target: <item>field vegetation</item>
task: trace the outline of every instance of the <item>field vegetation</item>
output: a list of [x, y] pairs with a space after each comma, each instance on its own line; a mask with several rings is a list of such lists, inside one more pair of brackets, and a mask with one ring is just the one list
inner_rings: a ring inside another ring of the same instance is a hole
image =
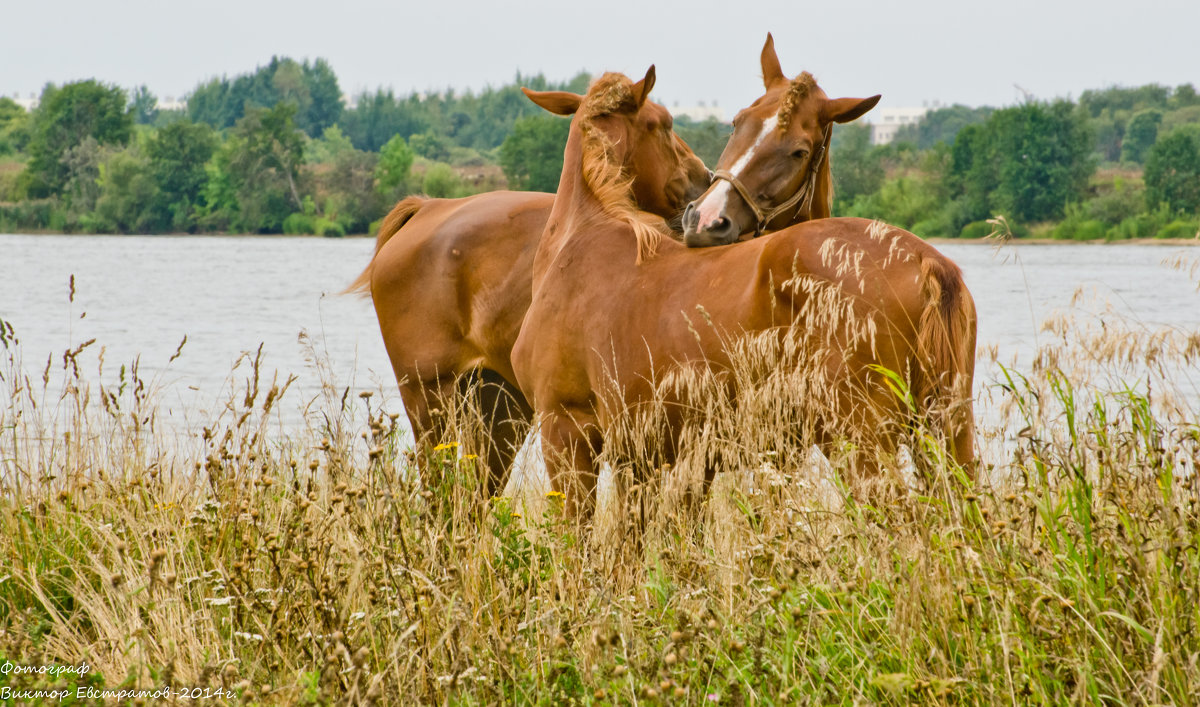
[[699, 471], [695, 455], [639, 476], [621, 460], [637, 452], [635, 435], [613, 433], [613, 475], [624, 494], [603, 493], [595, 526], [582, 527], [560, 514], [560, 498], [530, 475], [500, 498], [481, 497], [471, 410], [448, 407], [461, 432], [417, 461], [397, 413], [329, 378], [301, 429], [279, 429], [278, 410], [292, 404], [286, 376], [269, 375], [251, 354], [231, 373], [227, 406], [199, 429], [179, 431], [156, 412], [160, 386], [129, 363], [104, 362], [98, 343], [82, 342], [44, 365], [25, 366], [18, 331], [0, 324], [0, 663], [91, 666], [88, 675], [0, 674], [0, 689], [189, 687], [225, 692], [221, 699], [256, 704], [1188, 704], [1200, 699], [1200, 428], [1194, 377], [1200, 334], [1083, 312], [1048, 321], [1034, 358], [1018, 365], [981, 351], [977, 411], [983, 460], [977, 479], [949, 461], [935, 435], [915, 429], [908, 454], [871, 479], [847, 474], [841, 455], [819, 459], [789, 411], [804, 394], [803, 378], [747, 351], [743, 363], [755, 384], [738, 388], [737, 406], [710, 405], [708, 425], [693, 440], [728, 459], [705, 498], [687, 492]]

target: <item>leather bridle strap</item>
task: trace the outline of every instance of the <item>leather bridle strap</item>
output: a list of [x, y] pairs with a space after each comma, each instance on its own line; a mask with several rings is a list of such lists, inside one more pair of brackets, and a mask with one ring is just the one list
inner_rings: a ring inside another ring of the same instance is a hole
[[713, 180], [723, 180], [728, 182], [738, 193], [754, 213], [756, 220], [755, 237], [762, 235], [763, 228], [780, 215], [800, 203], [796, 211], [796, 215], [805, 208], [810, 208], [815, 188], [815, 181], [826, 154], [831, 135], [830, 126], [826, 127], [822, 142], [809, 162], [809, 174], [797, 192], [784, 202], [765, 212], [738, 177], [727, 170], [717, 170], [713, 172]]

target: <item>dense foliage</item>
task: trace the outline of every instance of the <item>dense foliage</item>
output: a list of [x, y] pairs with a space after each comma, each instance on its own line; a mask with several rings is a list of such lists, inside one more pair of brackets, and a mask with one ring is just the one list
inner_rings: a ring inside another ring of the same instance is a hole
[[520, 87], [584, 91], [590, 78], [583, 73], [564, 83], [551, 83], [541, 76], [518, 76], [513, 84], [476, 93], [397, 96], [391, 91], [364, 92], [348, 107], [335, 74], [324, 59], [303, 62], [275, 57], [266, 65], [234, 78], [213, 78], [195, 88], [182, 111], [159, 110], [155, 96], [143, 85], [130, 92], [92, 80], [45, 88], [38, 108], [30, 113], [9, 98], [0, 99], [0, 230], [48, 230], [145, 233], [190, 232], [315, 233], [330, 235], [368, 231], [396, 200], [414, 191], [449, 198], [501, 187], [555, 189], [565, 138], [565, 120], [549, 132], [518, 127], [546, 122], [541, 110], [522, 95]]
[[1155, 85], [1084, 92], [1079, 103], [1030, 101], [1002, 109], [951, 106], [930, 111], [918, 124], [902, 127], [892, 145], [871, 146], [869, 127], [860, 123], [840, 127], [834, 137], [835, 213], [881, 219], [929, 237], [979, 237], [992, 231], [986, 220], [998, 214], [1006, 216], [1018, 235], [1076, 239], [1151, 237], [1191, 237], [1200, 231], [1200, 206], [1195, 198], [1198, 169], [1192, 150], [1200, 119], [1200, 103], [1191, 84], [1172, 89]]
[[[275, 57], [250, 73], [207, 80], [193, 89], [184, 110], [163, 110], [145, 85], [129, 91], [93, 80], [45, 87], [38, 108], [29, 113], [9, 98], [0, 98], [0, 230], [161, 233], [168, 232], [367, 233], [396, 200], [412, 192], [453, 198], [496, 188], [556, 190], [568, 121], [547, 115], [522, 95], [520, 89], [585, 91], [589, 78], [585, 73], [560, 83], [518, 74], [512, 84], [480, 91], [398, 95], [392, 90], [365, 91], [348, 102], [328, 62]], [[979, 236], [990, 231], [984, 220], [1003, 213], [1019, 234], [1079, 239], [1194, 235], [1200, 228], [1200, 98], [1190, 83], [1173, 88], [1155, 85], [1085, 91], [1078, 101], [1030, 102], [1000, 109], [954, 105], [932, 109], [919, 122], [902, 127], [892, 145], [875, 146], [865, 121], [837, 127], [834, 136], [835, 213], [881, 219], [926, 236]], [[709, 166], [716, 165], [732, 127], [726, 123], [679, 118], [674, 128]]]

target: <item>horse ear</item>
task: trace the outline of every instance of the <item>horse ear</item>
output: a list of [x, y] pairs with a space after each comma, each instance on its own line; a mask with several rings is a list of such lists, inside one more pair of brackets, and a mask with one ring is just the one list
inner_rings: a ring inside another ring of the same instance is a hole
[[536, 91], [522, 87], [522, 91], [532, 102], [554, 114], [565, 116], [574, 114], [578, 109], [583, 99], [580, 95], [564, 91]]
[[821, 122], [826, 123], [834, 122], [841, 123], [849, 122], [857, 119], [873, 108], [881, 100], [881, 95], [876, 95], [871, 97], [862, 99], [852, 98], [843, 98], [827, 100], [821, 110]]
[[781, 68], [779, 60], [775, 50], [772, 36], [769, 32], [762, 51], [761, 58], [762, 75], [765, 88], [770, 89], [774, 83], [786, 80]]
[[636, 100], [639, 109], [646, 102], [655, 83], [656, 79], [656, 70], [653, 64], [648, 69], [645, 77], [632, 86], [632, 92]]

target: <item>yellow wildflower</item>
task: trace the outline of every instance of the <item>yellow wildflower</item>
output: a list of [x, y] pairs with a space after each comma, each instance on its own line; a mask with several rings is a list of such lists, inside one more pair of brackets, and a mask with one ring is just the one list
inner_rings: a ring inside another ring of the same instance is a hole
[[444, 451], [452, 449], [458, 447], [458, 442], [450, 442], [437, 445], [434, 447], [434, 451]]

